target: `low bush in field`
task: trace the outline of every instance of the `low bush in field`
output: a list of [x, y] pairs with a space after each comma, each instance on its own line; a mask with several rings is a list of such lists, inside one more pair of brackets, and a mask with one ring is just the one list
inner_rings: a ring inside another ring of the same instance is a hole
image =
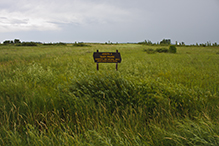
[[77, 44], [76, 42], [72, 45], [75, 46], [79, 47], [90, 46], [82, 42], [78, 42]]
[[176, 53], [177, 50], [175, 46], [173, 45], [172, 44], [169, 48], [169, 52], [172, 53]]
[[37, 43], [33, 42], [24, 42], [16, 44], [16, 46], [37, 46]]
[[143, 49], [143, 51], [149, 54], [153, 54], [156, 53], [156, 50], [149, 48], [145, 49]]
[[170, 49], [165, 48], [161, 48], [153, 49], [151, 48], [143, 49], [143, 51], [148, 53], [149, 54], [153, 54], [157, 52], [160, 53], [176, 53], [177, 50], [175, 46], [173, 45], [172, 45], [168, 48]]
[[156, 52], [161, 53], [167, 53], [168, 51], [168, 49], [164, 48], [158, 48], [157, 47]]
[[58, 43], [45, 43], [42, 45], [49, 45], [62, 46], [66, 46], [68, 44], [60, 42]]
[[144, 52], [147, 52], [149, 54], [153, 54], [157, 52], [160, 53], [167, 53], [170, 51], [168, 49], [164, 48], [159, 48], [155, 49], [149, 48], [148, 49], [144, 49]]
[[57, 43], [55, 43], [55, 45], [64, 46], [66, 46], [68, 44], [61, 42]]

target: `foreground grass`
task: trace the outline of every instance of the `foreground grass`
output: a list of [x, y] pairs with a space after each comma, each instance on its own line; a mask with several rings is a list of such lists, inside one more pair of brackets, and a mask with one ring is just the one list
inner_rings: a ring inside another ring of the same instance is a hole
[[[91, 47], [55, 46], [55, 47], [42, 46], [32, 47], [0, 46], [0, 96], [1, 100], [0, 107], [0, 145], [219, 145], [219, 105], [219, 98], [218, 91], [219, 83], [219, 58], [217, 52], [219, 52], [219, 48], [207, 47], [179, 47], [176, 54], [147, 54], [142, 50], [146, 47], [156, 48], [159, 46], [121, 45], [96, 45], [92, 44]], [[118, 49], [122, 56], [122, 62], [119, 66], [119, 71], [115, 71], [115, 64], [100, 64], [100, 71], [96, 71], [95, 64], [92, 57], [92, 53], [97, 50], [102, 51], [114, 51]]]

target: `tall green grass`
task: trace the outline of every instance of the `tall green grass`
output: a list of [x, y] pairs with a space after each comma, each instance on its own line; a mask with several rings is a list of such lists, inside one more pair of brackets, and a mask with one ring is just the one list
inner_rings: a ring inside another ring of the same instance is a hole
[[[148, 47], [135, 44], [121, 45], [108, 45], [90, 44], [90, 47], [75, 47], [71, 45], [65, 46], [42, 46], [32, 47], [0, 46], [0, 118], [0, 145], [219, 145], [219, 118], [218, 114], [219, 110], [219, 58], [217, 53], [219, 48], [215, 47], [177, 47], [177, 54], [148, 54], [143, 51]], [[115, 72], [115, 64], [99, 64], [100, 71], [96, 71], [96, 67], [91, 54], [97, 50], [113, 52], [118, 49], [122, 57], [122, 63], [118, 66], [119, 70]], [[149, 46], [149, 48], [155, 49], [159, 46]]]

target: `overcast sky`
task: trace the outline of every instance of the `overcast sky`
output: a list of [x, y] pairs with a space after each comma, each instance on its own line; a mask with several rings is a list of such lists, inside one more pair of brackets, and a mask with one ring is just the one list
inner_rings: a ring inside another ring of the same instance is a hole
[[209, 41], [213, 43], [215, 42], [219, 43], [219, 0], [15, 0], [0, 0], [0, 42], [7, 40], [12, 40], [17, 38], [23, 41], [57, 42], [73, 42], [77, 41], [90, 42], [137, 42], [146, 40], [150, 40], [153, 42], [158, 42], [166, 38], [171, 39], [172, 43], [179, 42], [185, 42], [186, 44], [205, 43]]

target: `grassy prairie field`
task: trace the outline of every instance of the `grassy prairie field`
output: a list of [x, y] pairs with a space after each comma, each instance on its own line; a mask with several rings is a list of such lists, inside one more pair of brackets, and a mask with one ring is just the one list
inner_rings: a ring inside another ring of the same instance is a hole
[[[205, 47], [183, 46], [177, 47], [177, 54], [165, 53], [161, 53], [147, 54], [144, 49], [168, 48], [168, 46], [148, 46], [136, 44], [114, 44], [110, 45], [98, 44], [88, 44], [91, 46], [80, 47], [76, 47], [71, 44], [55, 46], [38, 45], [33, 47], [11, 46], [0, 45], [0, 145], [75, 145], [119, 145], [123, 146], [132, 145], [141, 146], [174, 145], [219, 145], [219, 47]], [[121, 53], [122, 61], [118, 66], [118, 71], [115, 71], [115, 64], [99, 64], [99, 71], [97, 71], [92, 54], [97, 50], [104, 52], [115, 52], [117, 49]]]

